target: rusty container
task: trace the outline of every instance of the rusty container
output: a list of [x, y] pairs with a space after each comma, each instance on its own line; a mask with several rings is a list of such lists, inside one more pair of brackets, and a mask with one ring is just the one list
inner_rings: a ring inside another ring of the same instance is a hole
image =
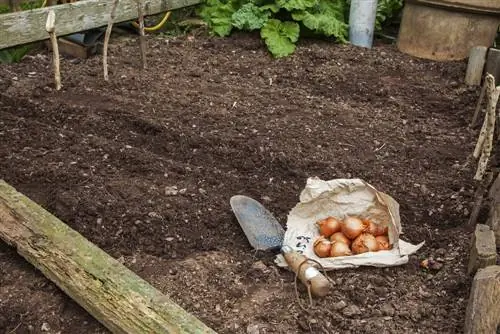
[[492, 47], [500, 24], [500, 0], [406, 0], [398, 36], [397, 46], [400, 51], [417, 57], [434, 60], [461, 60], [467, 58], [471, 47], [476, 46]]

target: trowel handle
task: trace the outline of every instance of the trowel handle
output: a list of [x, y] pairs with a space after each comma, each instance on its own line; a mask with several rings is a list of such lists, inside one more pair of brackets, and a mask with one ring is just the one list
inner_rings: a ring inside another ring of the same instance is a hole
[[[316, 268], [308, 263], [309, 262], [303, 263], [308, 260], [305, 256], [295, 251], [289, 246], [283, 246], [281, 250], [285, 259], [292, 271], [296, 273], [298, 272], [298, 276], [304, 285], [309, 286], [313, 295], [320, 297], [326, 296], [329, 292], [330, 284], [329, 280]], [[300, 273], [298, 271], [300, 266]]]

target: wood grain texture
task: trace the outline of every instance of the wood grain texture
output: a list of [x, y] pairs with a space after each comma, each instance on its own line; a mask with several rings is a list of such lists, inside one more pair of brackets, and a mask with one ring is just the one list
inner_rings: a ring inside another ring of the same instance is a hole
[[[107, 25], [113, 1], [111, 0], [85, 0], [78, 2], [58, 5], [49, 7], [55, 12], [56, 20], [56, 32], [57, 36], [62, 36], [91, 29], [102, 27]], [[44, 28], [49, 10], [50, 9], [46, 7], [37, 9], [0, 15], [0, 49], [47, 39], [50, 37]], [[201, 0], [150, 0], [146, 2], [145, 11], [145, 15], [152, 15], [198, 4]], [[116, 10], [116, 23], [130, 21], [138, 18], [137, 2], [134, 0], [121, 0]]]
[[195, 317], [187, 312], [130, 270], [68, 226], [2, 180], [0, 180], [0, 238], [10, 245], [15, 247], [18, 253], [34, 266], [111, 331], [116, 333], [216, 333]]

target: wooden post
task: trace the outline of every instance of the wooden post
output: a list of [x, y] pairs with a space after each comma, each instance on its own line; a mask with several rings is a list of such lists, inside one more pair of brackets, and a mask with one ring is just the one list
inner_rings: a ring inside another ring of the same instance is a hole
[[474, 278], [467, 307], [466, 312], [465, 327], [464, 334], [493, 334], [497, 333], [497, 328], [500, 324], [500, 266], [494, 265], [485, 268], [478, 271]]
[[195, 317], [187, 312], [130, 270], [38, 205], [17, 191], [5, 182], [0, 179], [0, 238], [10, 245], [15, 247], [18, 253], [33, 265], [98, 320], [114, 333], [140, 334], [145, 333], [216, 333]]
[[500, 49], [490, 48], [488, 52], [486, 63], [486, 72], [489, 73], [495, 77], [496, 79], [495, 85], [500, 85]]
[[486, 56], [488, 48], [484, 46], [477, 46], [470, 49], [467, 70], [466, 69], [465, 83], [468, 85], [473, 85], [475, 86], [480, 85], [485, 64], [486, 60]]

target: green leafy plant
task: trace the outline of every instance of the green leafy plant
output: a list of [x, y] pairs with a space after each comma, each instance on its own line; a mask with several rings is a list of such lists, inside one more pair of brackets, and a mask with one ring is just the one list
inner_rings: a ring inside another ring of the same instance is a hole
[[382, 24], [388, 20], [396, 15], [403, 7], [403, 0], [378, 0], [375, 27], [379, 32], [382, 28]]
[[[296, 48], [296, 44], [302, 32], [307, 32], [319, 36], [324, 36], [334, 39], [340, 43], [345, 43], [348, 39], [348, 21], [350, 0], [206, 0], [198, 10], [198, 14], [207, 24], [212, 34], [221, 37], [230, 35], [234, 29], [245, 31], [251, 31], [260, 30], [260, 34], [271, 54], [275, 57], [283, 57], [293, 54]], [[403, 0], [379, 0], [377, 9], [376, 30], [381, 29], [382, 23], [397, 13], [403, 7]]]
[[282, 57], [293, 53], [295, 49], [295, 44], [299, 37], [300, 28], [298, 23], [289, 21], [282, 22], [275, 19], [269, 19], [262, 28], [261, 32], [261, 36], [264, 40], [270, 52], [276, 57]]
[[0, 50], [0, 64], [8, 64], [20, 62], [25, 55], [31, 50], [30, 46], [25, 45], [27, 46], [21, 46], [4, 49]]

